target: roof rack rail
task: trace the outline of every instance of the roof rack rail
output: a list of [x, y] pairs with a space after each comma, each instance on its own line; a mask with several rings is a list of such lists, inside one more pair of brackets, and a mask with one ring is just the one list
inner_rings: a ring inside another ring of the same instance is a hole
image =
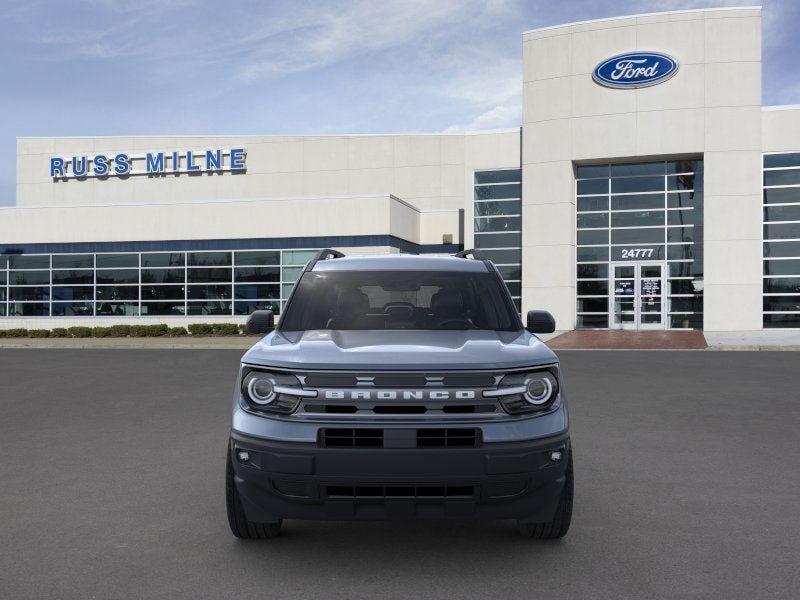
[[329, 256], [332, 259], [344, 257], [346, 255], [339, 251], [328, 248], [324, 248], [317, 251], [311, 260], [307, 264], [303, 272], [311, 271], [319, 260], [327, 260]]
[[467, 249], [456, 253], [454, 256], [458, 258], [466, 258], [471, 255], [475, 260], [480, 260], [484, 261], [488, 260], [484, 253], [479, 249], [471, 248], [473, 249]]

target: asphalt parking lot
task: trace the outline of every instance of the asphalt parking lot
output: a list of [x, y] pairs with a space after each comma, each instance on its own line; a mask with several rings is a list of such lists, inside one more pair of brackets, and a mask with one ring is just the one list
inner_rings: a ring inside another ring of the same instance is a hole
[[330, 523], [287, 521], [278, 540], [242, 543], [229, 534], [224, 505], [224, 461], [230, 398], [240, 351], [165, 350], [2, 350], [0, 359], [0, 598], [147, 598], [527, 598], [748, 598], [797, 598], [800, 591], [800, 355], [793, 352], [561, 352], [569, 394], [575, 452], [576, 498], [572, 528], [565, 540], [543, 543], [520, 538], [511, 522]]

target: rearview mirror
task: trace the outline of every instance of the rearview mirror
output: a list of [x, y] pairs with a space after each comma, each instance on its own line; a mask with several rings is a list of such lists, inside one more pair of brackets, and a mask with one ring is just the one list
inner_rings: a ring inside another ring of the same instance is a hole
[[554, 333], [556, 325], [553, 316], [548, 311], [538, 310], [533, 310], [527, 312], [527, 324], [526, 329], [530, 332], [535, 334], [540, 333]]
[[274, 313], [270, 310], [255, 310], [248, 318], [246, 328], [248, 334], [266, 334], [270, 332], [274, 329]]

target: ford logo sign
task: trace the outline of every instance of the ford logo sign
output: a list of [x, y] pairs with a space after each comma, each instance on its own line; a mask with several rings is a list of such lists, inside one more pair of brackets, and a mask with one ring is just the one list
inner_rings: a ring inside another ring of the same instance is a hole
[[675, 59], [665, 54], [652, 52], [635, 52], [618, 55], [610, 58], [599, 64], [594, 70], [592, 76], [595, 82], [603, 86], [613, 88], [640, 88], [658, 84], [672, 77], [678, 71], [678, 64]]

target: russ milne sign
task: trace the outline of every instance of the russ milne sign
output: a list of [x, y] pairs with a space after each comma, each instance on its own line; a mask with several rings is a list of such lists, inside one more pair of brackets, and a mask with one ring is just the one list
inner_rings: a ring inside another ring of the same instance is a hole
[[598, 65], [594, 70], [592, 76], [595, 82], [603, 86], [613, 88], [640, 88], [655, 85], [663, 82], [675, 75], [678, 69], [678, 62], [673, 58], [665, 54], [652, 52], [632, 52], [611, 57]]
[[152, 175], [234, 172], [242, 172], [246, 170], [246, 148], [232, 148], [228, 150], [219, 149], [196, 151], [149, 152], [141, 155], [130, 155], [126, 153], [117, 153], [112, 155], [100, 154], [90, 156], [50, 157], [50, 177], [57, 179], [74, 179], [116, 177], [123, 177], [133, 175]]

